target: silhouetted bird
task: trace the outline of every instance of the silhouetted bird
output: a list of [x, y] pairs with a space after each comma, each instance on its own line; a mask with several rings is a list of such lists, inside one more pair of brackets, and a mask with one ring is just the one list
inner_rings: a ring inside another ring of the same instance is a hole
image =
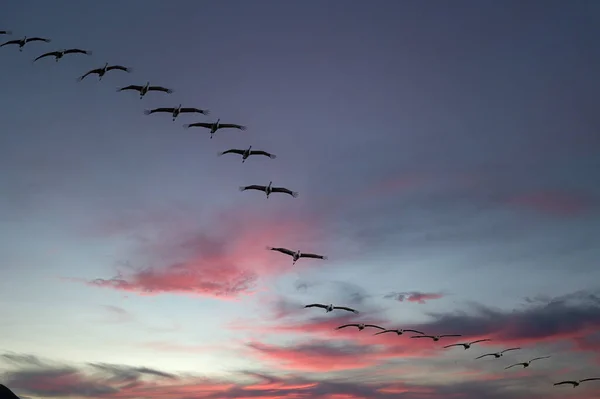
[[543, 357], [538, 357], [526, 362], [518, 363], [511, 365], [505, 368], [506, 369], [521, 365], [525, 368], [529, 367], [530, 365], [533, 361], [543, 359], [549, 358], [552, 356], [545, 356]]
[[471, 346], [472, 345], [476, 343], [488, 341], [491, 341], [491, 339], [480, 339], [482, 340], [478, 340], [466, 343], [460, 343], [444, 346], [444, 348], [448, 348], [456, 346], [463, 346], [465, 350], [470, 348]]
[[409, 329], [386, 329], [386, 330], [376, 333], [373, 335], [378, 335], [386, 333], [393, 332], [395, 333], [399, 336], [406, 332], [411, 332], [419, 334], [425, 334], [422, 332], [417, 330]]
[[335, 328], [337, 330], [349, 327], [357, 327], [359, 331], [360, 331], [368, 327], [372, 328], [376, 328], [382, 330], [384, 330], [384, 328], [376, 325], [371, 324], [357, 323], [354, 323], [350, 324], [346, 324]]
[[596, 380], [600, 380], [600, 378], [586, 378], [588, 379], [583, 379], [575, 381], [576, 380], [571, 380], [563, 381], [558, 383], [552, 384], [555, 386], [568, 384], [572, 384], [574, 389], [575, 388], [578, 387], [582, 382]]
[[251, 190], [264, 191], [268, 199], [271, 193], [284, 193], [290, 195], [294, 198], [298, 196], [298, 192], [292, 191], [286, 188], [282, 187], [272, 187], [272, 180], [268, 186], [254, 185], [245, 186], [239, 187], [240, 192], [241, 191]]
[[119, 70], [127, 72], [131, 72], [131, 69], [120, 65], [115, 65], [109, 66], [109, 64], [105, 63], [104, 67], [91, 70], [86, 73], [78, 78], [78, 81], [81, 81], [86, 77], [91, 74], [96, 74], [99, 76], [99, 80], [102, 80], [102, 78], [108, 71], [115, 70]]
[[518, 347], [514, 347], [516, 348], [512, 348], [506, 349], [500, 352], [492, 353], [485, 354], [480, 356], [474, 359], [479, 359], [488, 356], [495, 356], [493, 357], [498, 358], [502, 357], [505, 352], [516, 350], [520, 350], [522, 348]]
[[301, 258], [310, 258], [326, 260], [329, 259], [325, 256], [309, 253], [303, 253], [299, 250], [295, 252], [291, 250], [285, 248], [277, 247], [266, 247], [267, 250], [276, 251], [293, 257], [293, 265]]
[[34, 59], [33, 62], [43, 58], [53, 56], [55, 57], [55, 61], [57, 62], [66, 55], [69, 54], [81, 54], [90, 55], [93, 53], [90, 51], [78, 49], [64, 49], [66, 50], [62, 50], [50, 52], [43, 54]]
[[343, 310], [351, 312], [358, 314], [359, 313], [357, 310], [347, 307], [339, 306], [335, 306], [332, 304], [327, 305], [321, 304], [310, 304], [305, 306], [305, 308], [318, 307], [326, 310], [326, 312], [330, 312], [337, 309], [339, 310]]
[[157, 91], [164, 92], [169, 94], [173, 93], [173, 90], [160, 86], [150, 86], [150, 82], [148, 82], [143, 86], [135, 85], [131, 85], [117, 89], [117, 92], [125, 91], [130, 90], [138, 91], [140, 94], [140, 99], [142, 99], [148, 92], [153, 91]]
[[220, 117], [216, 122], [212, 123], [207, 123], [201, 122], [189, 124], [184, 125], [184, 128], [198, 127], [202, 127], [210, 129], [210, 138], [212, 139], [213, 135], [215, 134], [217, 130], [222, 129], [229, 128], [241, 130], [246, 130], [248, 127], [238, 124], [220, 123]]
[[411, 338], [430, 338], [434, 341], [436, 342], [440, 340], [440, 338], [447, 337], [459, 337], [462, 335], [452, 334], [447, 334], [445, 335], [437, 335], [435, 336], [429, 335], [411, 336]]
[[7, 46], [5, 45], [17, 44], [19, 47], [19, 51], [22, 51], [23, 48], [27, 43], [37, 41], [42, 41], [47, 43], [51, 42], [51, 39], [47, 39], [39, 37], [35, 37], [27, 38], [26, 36], [21, 39], [19, 39], [8, 41], [0, 45], [0, 47]]
[[148, 115], [155, 113], [161, 112], [168, 113], [172, 114], [173, 121], [182, 113], [198, 113], [208, 115], [211, 111], [195, 108], [183, 108], [181, 104], [175, 108], [157, 108], [149, 110], [145, 110], [143, 114]]
[[230, 149], [226, 151], [222, 152], [221, 152], [217, 155], [221, 156], [225, 154], [232, 153], [242, 155], [242, 163], [244, 163], [247, 158], [252, 155], [261, 155], [266, 156], [272, 159], [276, 159], [276, 155], [260, 150], [251, 150], [252, 146], [248, 147], [250, 148], [244, 149]]

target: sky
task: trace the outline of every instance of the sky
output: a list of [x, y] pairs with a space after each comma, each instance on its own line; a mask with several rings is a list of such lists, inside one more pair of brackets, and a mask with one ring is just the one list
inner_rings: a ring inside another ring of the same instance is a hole
[[[53, 41], [28, 43], [21, 53], [15, 46], [0, 47], [0, 254], [0, 381], [22, 398], [119, 399], [367, 399], [525, 399], [533, 398], [589, 399], [600, 397], [600, 381], [589, 381], [576, 388], [552, 385], [561, 380], [600, 377], [600, 246], [600, 117], [598, 113], [600, 4], [591, 0], [567, 1], [288, 1], [264, 0], [95, 2], [3, 0], [0, 29], [14, 32], [0, 41], [37, 35]], [[349, 322], [375, 323], [388, 328], [412, 328], [431, 334], [461, 334], [436, 341], [334, 327]], [[211, 140], [207, 129], [183, 129], [183, 124], [216, 121], [246, 125], [248, 130], [219, 130]], [[144, 109], [179, 106], [209, 109], [210, 115], [143, 114]], [[299, 192], [299, 197], [238, 190], [239, 186], [270, 183]], [[173, 93], [151, 92], [141, 100], [136, 92], [117, 92], [118, 87], [149, 83], [173, 89]], [[72, 47], [93, 51], [91, 55], [67, 55], [57, 63], [50, 58], [31, 63], [41, 53]], [[113, 71], [78, 82], [76, 77], [107, 62], [131, 67], [131, 72]], [[327, 259], [301, 259], [294, 265], [290, 256], [265, 249], [272, 246], [325, 255]], [[277, 155], [275, 159], [253, 155], [243, 164], [239, 155], [218, 152], [251, 147]], [[360, 314], [303, 307], [311, 302], [353, 307]], [[511, 347], [521, 347], [498, 358], [474, 358]], [[526, 369], [509, 365], [547, 355]], [[466, 349], [444, 345], [489, 339]]]

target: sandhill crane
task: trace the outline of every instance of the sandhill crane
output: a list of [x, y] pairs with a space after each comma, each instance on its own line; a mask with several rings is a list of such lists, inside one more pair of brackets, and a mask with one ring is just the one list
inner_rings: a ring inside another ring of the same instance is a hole
[[495, 358], [499, 358], [503, 356], [504, 353], [510, 351], [519, 350], [522, 348], [518, 347], [514, 347], [516, 348], [512, 348], [506, 349], [500, 352], [492, 353], [485, 354], [480, 356], [474, 359], [480, 359], [489, 356], [494, 356]]
[[542, 357], [538, 357], [533, 359], [526, 362], [518, 363], [511, 365], [505, 368], [506, 369], [521, 365], [525, 368], [529, 367], [530, 365], [533, 361], [543, 359], [549, 358], [552, 356], [546, 356]]
[[99, 77], [99, 81], [101, 81], [103, 77], [108, 71], [115, 70], [119, 70], [127, 72], [131, 72], [131, 68], [119, 65], [113, 65], [109, 66], [109, 65], [110, 64], [106, 63], [103, 67], [91, 70], [86, 73], [78, 78], [79, 79], [76, 80], [81, 81], [89, 75], [92, 74], [97, 74]]
[[239, 187], [239, 191], [254, 190], [266, 192], [265, 193], [268, 199], [271, 193], [284, 193], [290, 195], [295, 198], [298, 196], [298, 192], [292, 191], [286, 188], [282, 187], [272, 187], [272, 182], [271, 180], [267, 186], [255, 185], [243, 186]]
[[480, 339], [482, 340], [478, 340], [466, 343], [460, 343], [444, 346], [444, 348], [448, 348], [456, 346], [463, 346], [465, 350], [469, 349], [471, 346], [472, 345], [476, 343], [488, 341], [491, 341], [491, 339]]
[[266, 156], [272, 159], [276, 159], [276, 155], [260, 150], [251, 150], [252, 146], [248, 147], [250, 148], [244, 149], [230, 149], [219, 153], [218, 155], [221, 156], [225, 154], [232, 153], [242, 155], [242, 163], [244, 163], [247, 158], [252, 155], [261, 155]]
[[326, 310], [326, 312], [330, 312], [337, 309], [351, 312], [356, 314], [360, 313], [356, 310], [348, 307], [339, 306], [335, 306], [332, 304], [327, 305], [321, 304], [310, 304], [305, 306], [305, 308], [318, 307]]
[[574, 380], [569, 380], [556, 383], [552, 384], [555, 386], [568, 384], [572, 384], [574, 389], [575, 388], [577, 387], [583, 382], [595, 380], [600, 380], [600, 378], [586, 378], [588, 379]]
[[179, 104], [179, 106], [175, 108], [157, 108], [149, 110], [145, 110], [143, 114], [148, 115], [155, 113], [163, 112], [172, 114], [173, 121], [175, 121], [178, 116], [182, 113], [198, 113], [208, 115], [211, 111], [197, 108], [185, 108], [187, 107], [182, 108], [182, 104]]
[[117, 89], [117, 93], [118, 92], [129, 90], [139, 91], [140, 95], [141, 100], [148, 92], [153, 91], [158, 91], [170, 94], [173, 93], [173, 90], [160, 86], [150, 86], [150, 82], [148, 82], [143, 86], [135, 85], [131, 85]]
[[220, 123], [220, 117], [216, 122], [212, 123], [207, 123], [201, 122], [189, 124], [184, 125], [184, 128], [198, 127], [202, 127], [210, 129], [210, 138], [212, 139], [217, 130], [222, 129], [229, 128], [242, 130], [246, 130], [248, 127], [238, 124]]
[[51, 39], [47, 39], [39, 37], [33, 37], [29, 38], [25, 36], [21, 39], [11, 40], [6, 42], [1, 45], [0, 46], [1, 47], [8, 45], [15, 44], [19, 46], [19, 51], [22, 51], [23, 48], [27, 43], [37, 41], [42, 41], [47, 43], [51, 42]]
[[420, 331], [411, 329], [385, 329], [384, 331], [378, 332], [373, 335], [378, 335], [386, 333], [393, 332], [397, 334], [399, 336], [406, 332], [411, 332], [424, 335], [424, 333]]
[[56, 63], [66, 55], [69, 54], [81, 54], [90, 55], [93, 53], [90, 51], [74, 48], [72, 49], [66, 49], [55, 51], [49, 52], [41, 55], [34, 59], [33, 62], [35, 62], [40, 59], [47, 57], [54, 56], [55, 58]]
[[454, 334], [448, 334], [444, 335], [434, 335], [436, 336], [429, 335], [411, 336], [411, 338], [429, 338], [436, 342], [440, 340], [440, 338], [447, 337], [459, 337], [462, 335]]
[[349, 327], [357, 327], [359, 331], [361, 331], [366, 328], [368, 327], [377, 329], [384, 330], [384, 328], [376, 325], [371, 324], [357, 323], [353, 323], [349, 324], [346, 324], [335, 328], [337, 330]]
[[304, 253], [299, 250], [294, 252], [294, 251], [285, 248], [277, 247], [266, 247], [267, 250], [276, 251], [293, 257], [293, 265], [301, 258], [310, 258], [326, 260], [328, 259], [327, 256], [320, 255], [309, 253]]

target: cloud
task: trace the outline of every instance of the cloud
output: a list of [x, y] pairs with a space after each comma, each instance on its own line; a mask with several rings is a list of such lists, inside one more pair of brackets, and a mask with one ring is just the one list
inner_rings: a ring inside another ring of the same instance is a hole
[[122, 323], [129, 322], [134, 320], [134, 316], [128, 311], [121, 307], [110, 305], [103, 305], [104, 309], [110, 314], [110, 322], [118, 323]]
[[388, 294], [383, 297], [389, 299], [394, 299], [401, 302], [405, 301], [418, 303], [421, 304], [425, 304], [427, 301], [444, 298], [444, 295], [440, 293], [429, 293], [414, 291], [410, 292], [393, 292]]
[[[280, 211], [275, 208], [267, 218], [255, 212], [240, 210], [218, 214], [200, 228], [188, 226], [177, 228], [168, 223], [165, 229], [155, 232], [141, 232], [136, 242], [136, 255], [150, 265], [145, 267], [133, 267], [122, 264], [116, 277], [89, 280], [70, 279], [96, 287], [108, 288], [144, 295], [170, 293], [205, 296], [223, 299], [231, 299], [243, 294], [253, 294], [260, 277], [278, 275], [294, 270], [289, 259], [266, 250], [265, 245], [294, 246], [299, 243], [316, 246], [324, 237], [318, 223], [306, 215]], [[295, 268], [310, 267], [311, 262], [300, 262]]]
[[590, 210], [593, 205], [590, 199], [579, 194], [562, 191], [538, 191], [517, 195], [510, 197], [505, 201], [509, 204], [534, 210], [538, 212], [559, 216], [577, 216]]

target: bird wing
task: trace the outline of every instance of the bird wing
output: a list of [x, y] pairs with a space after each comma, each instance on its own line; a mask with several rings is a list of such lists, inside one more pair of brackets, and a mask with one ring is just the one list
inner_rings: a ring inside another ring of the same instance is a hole
[[545, 359], [545, 358], [549, 358], [551, 356], [546, 356], [542, 357], [538, 357], [533, 359], [529, 361], [530, 363], [536, 360]]
[[101, 69], [94, 69], [92, 70], [91, 70], [86, 73], [78, 78], [78, 80], [82, 80], [89, 75], [95, 73], [100, 73], [101, 71]]
[[499, 353], [504, 353], [508, 351], [517, 350], [522, 349], [519, 347], [514, 347], [516, 348], [512, 348], [506, 349]]
[[31, 37], [33, 38], [28, 38], [26, 39], [26, 43], [34, 41], [43, 41], [48, 43], [52, 40], [39, 37]]
[[210, 114], [209, 110], [204, 110], [196, 108], [181, 108], [180, 111], [182, 113], [200, 113], [206, 115]]
[[441, 338], [442, 337], [459, 337], [462, 335], [458, 334], [448, 334], [444, 335], [440, 335], [439, 337]]
[[173, 90], [159, 86], [149, 86], [148, 90], [151, 91], [159, 91], [167, 93], [169, 93], [169, 94], [173, 92]]
[[235, 124], [220, 123], [219, 126], [219, 128], [233, 128], [241, 130], [246, 130], [247, 128], [246, 126]]
[[479, 359], [487, 356], [495, 356], [495, 354], [493, 353], [489, 354], [485, 354], [475, 358], [475, 359]]
[[514, 367], [514, 366], [523, 365], [523, 363], [516, 363], [518, 364], [514, 364], [507, 367], [504, 369], [508, 369]]
[[578, 383], [575, 381], [561, 381], [563, 382], [554, 383], [553, 385], [555, 386], [567, 384], [571, 384], [575, 385]]
[[240, 191], [251, 190], [265, 191], [266, 190], [266, 186], [256, 185], [248, 185], [250, 186], [240, 187]]
[[306, 305], [305, 308], [316, 307], [320, 308], [327, 309], [327, 305], [319, 304], [308, 304], [310, 305]]
[[107, 67], [107, 71], [114, 70], [121, 70], [127, 72], [131, 72], [131, 69], [127, 67], [119, 65], [114, 65]]
[[54, 52], [49, 52], [41, 55], [34, 59], [34, 62], [42, 58], [50, 56], [56, 56], [60, 53], [56, 51], [52, 51]]
[[581, 382], [596, 380], [600, 380], [600, 378], [586, 378], [588, 379], [583, 379], [578, 382]]
[[296, 197], [298, 196], [298, 193], [290, 190], [286, 188], [282, 187], [272, 187], [272, 192], [279, 192], [288, 194], [295, 198]]
[[393, 329], [386, 329], [384, 330], [376, 333], [373, 335], [378, 335], [391, 332], [397, 333], [397, 330]]
[[409, 338], [429, 338], [433, 339], [435, 337], [428, 335], [421, 335], [419, 336], [412, 336]]
[[300, 257], [303, 258], [310, 258], [321, 259], [325, 259], [328, 257], [324, 256], [310, 253], [301, 253]]
[[338, 306], [334, 306], [334, 309], [346, 310], [347, 311], [355, 313], [360, 313], [356, 310], [348, 307]]
[[409, 329], [404, 329], [405, 332], [412, 332], [420, 334], [425, 334], [422, 332], [417, 330]]
[[64, 51], [64, 54], [73, 54], [78, 53], [82, 54], [91, 55], [92, 53], [93, 52], [89, 51], [78, 49], [69, 49]]
[[338, 329], [342, 329], [344, 328], [353, 326], [358, 327], [358, 324], [352, 323], [354, 324], [346, 324], [335, 328], [337, 329], [340, 330]]
[[128, 85], [130, 86], [123, 87], [119, 89], [118, 90], [118, 91], [131, 90], [141, 91], [143, 88], [143, 86], [135, 85]]
[[229, 153], [233, 153], [241, 155], [243, 155], [244, 151], [245, 150], [237, 149], [232, 149], [219, 153], [219, 156], [222, 155]]
[[259, 150], [251, 150], [250, 153], [250, 155], [262, 155], [267, 156], [273, 159], [276, 158], [276, 155], [269, 153], [265, 151]]
[[144, 112], [147, 115], [158, 112], [163, 112], [172, 113], [176, 110], [173, 108], [155, 108], [157, 109], [148, 110]]
[[6, 42], [1, 45], [0, 46], [0, 47], [11, 44], [17, 44], [21, 41], [19, 40], [11, 40]]
[[490, 341], [490, 339], [480, 339], [482, 340], [478, 340], [470, 342], [469, 344], [471, 344], [471, 345], [475, 343], [481, 342]]
[[445, 346], [442, 348], [448, 348], [456, 346], [460, 346], [464, 344], [452, 344], [450, 345]]
[[11, 31], [3, 30], [2, 31], [1, 29], [0, 34], [11, 35], [12, 33]]
[[381, 330], [385, 330], [385, 328], [383, 328], [383, 327], [371, 324], [365, 324], [365, 327], [369, 327], [376, 328]]
[[[281, 253], [293, 256], [295, 252], [291, 250], [285, 248], [279, 247], [267, 247], [267, 249], [280, 252]], [[263, 186], [256, 186], [259, 187], [265, 187]]]
[[199, 127], [210, 128], [214, 125], [210, 123], [198, 122], [196, 123], [194, 123], [185, 125], [183, 126], [187, 128], [194, 127]]

